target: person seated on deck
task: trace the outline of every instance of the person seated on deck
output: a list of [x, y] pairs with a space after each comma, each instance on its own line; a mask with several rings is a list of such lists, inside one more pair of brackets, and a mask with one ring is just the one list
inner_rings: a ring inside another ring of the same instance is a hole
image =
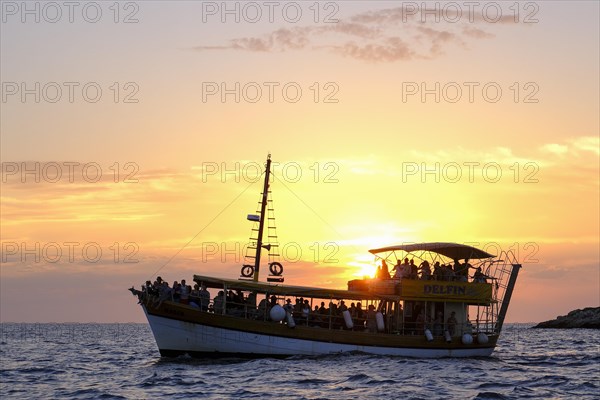
[[325, 302], [321, 302], [321, 304], [318, 311], [318, 314], [322, 316], [327, 316], [329, 315], [329, 311], [328, 310], [325, 306]]
[[237, 293], [232, 290], [228, 290], [226, 298], [226, 308], [228, 314], [237, 314], [243, 307], [244, 297], [240, 290], [237, 290]]
[[445, 276], [445, 281], [454, 281], [455, 279], [455, 274], [450, 264], [448, 264], [444, 266]]
[[200, 307], [200, 303], [199, 290], [200, 288], [198, 284], [196, 283], [190, 291], [189, 296], [189, 304], [195, 307], [201, 308]]
[[362, 305], [359, 301], [356, 306], [356, 318], [359, 319], [364, 319], [364, 310], [362, 309]]
[[190, 298], [193, 297], [198, 298], [199, 296], [199, 292], [200, 288], [199, 284], [195, 283], [192, 289], [189, 294]]
[[291, 314], [292, 314], [294, 310], [292, 305], [291, 303], [291, 299], [288, 298], [286, 301], [286, 303], [283, 307], [285, 311]]
[[247, 310], [253, 314], [254, 314], [257, 305], [256, 301], [257, 293], [255, 292], [250, 292], [247, 297], [246, 300], [246, 306]]
[[139, 304], [140, 304], [147, 301], [151, 298], [153, 298], [158, 295], [158, 291], [149, 279], [143, 286], [142, 284], [142, 296], [139, 300]]
[[393, 276], [394, 279], [401, 279], [402, 277], [402, 265], [400, 260], [398, 258], [396, 265], [392, 268]]
[[340, 314], [348, 309], [346, 305], [344, 300], [341, 300], [340, 305], [339, 303], [338, 309]]
[[276, 295], [271, 295], [268, 302], [267, 303], [266, 316], [266, 320], [271, 321], [270, 316], [270, 312], [272, 308], [276, 305], [278, 305], [278, 300]]
[[295, 303], [295, 304], [293, 307], [293, 312], [297, 314], [300, 314], [302, 311], [304, 300], [303, 298], [296, 298]]
[[265, 319], [268, 314], [267, 313], [268, 307], [269, 309], [268, 302], [268, 298], [266, 297], [262, 299], [261, 300], [258, 305], [256, 319], [262, 320]]
[[223, 290], [221, 290], [213, 300], [214, 308], [214, 312], [217, 314], [222, 314], [223, 312], [223, 307], [225, 300], [225, 295]]
[[459, 263], [458, 259], [454, 259], [454, 262], [452, 270], [453, 270], [454, 274], [454, 280], [460, 280], [460, 278], [463, 274], [462, 269], [462, 264]]
[[348, 310], [349, 310], [351, 317], [354, 318], [356, 317], [356, 305], [353, 301], [351, 304], [351, 305]]
[[161, 285], [162, 285], [163, 281], [163, 280], [159, 275], [154, 282], [154, 286], [157, 287]]
[[445, 264], [440, 264], [438, 274], [438, 280], [444, 281], [448, 280], [446, 266]]
[[322, 327], [324, 323], [323, 318], [320, 312], [320, 309], [318, 305], [315, 305], [314, 309], [311, 315], [310, 316], [311, 326], [316, 327]]
[[276, 295], [271, 295], [269, 304], [271, 309], [273, 307], [276, 305], [277, 305], [277, 299]]
[[180, 298], [181, 288], [180, 284], [176, 281], [174, 281], [173, 284], [171, 293], [172, 297], [172, 300], [175, 302], [179, 302]]
[[152, 292], [154, 296], [158, 296], [160, 293], [160, 287], [162, 286], [162, 282], [160, 283], [159, 284], [158, 280], [155, 280], [152, 285]]
[[233, 302], [233, 291], [231, 290], [227, 290], [229, 291], [224, 291], [224, 297], [223, 299], [226, 305], [226, 309], [230, 309]]
[[245, 298], [243, 293], [240, 289], [236, 289], [236, 292], [230, 291], [227, 299], [226, 310], [227, 314], [232, 316], [243, 317], [245, 314]]
[[449, 332], [451, 337], [455, 336], [456, 330], [456, 326], [458, 322], [455, 316], [455, 312], [453, 311], [452, 310], [451, 315], [448, 319], [447, 318], [446, 324], [448, 332]]
[[330, 313], [332, 316], [336, 316], [340, 313], [338, 313], [338, 308], [337, 304], [334, 303], [330, 301], [329, 306]]
[[467, 282], [468, 280], [468, 271], [471, 266], [468, 263], [468, 258], [467, 260], [466, 258], [465, 263], [461, 264], [456, 260], [455, 259], [454, 270], [455, 279], [456, 281]]
[[164, 281], [163, 280], [158, 289], [159, 293], [159, 295], [157, 301], [157, 305], [159, 306], [166, 300], [172, 300], [172, 289], [169, 287], [168, 282]]
[[184, 278], [181, 282], [179, 291], [180, 295], [180, 303], [183, 304], [189, 304], [189, 294], [188, 287]]
[[[144, 302], [150, 297], [151, 283], [150, 281], [146, 281], [145, 283], [141, 285], [141, 293], [137, 293], [138, 299], [138, 304], [142, 304], [142, 302]], [[130, 290], [131, 290], [134, 295], [136, 294], [136, 293], [133, 286]]]
[[367, 315], [366, 325], [368, 332], [372, 333], [376, 333], [377, 331], [377, 326], [376, 317], [375, 306], [371, 304], [368, 308]]
[[429, 262], [426, 260], [425, 260], [420, 264], [421, 278], [423, 280], [430, 280], [431, 276], [431, 270]]
[[233, 297], [233, 301], [237, 309], [244, 309], [244, 308], [246, 301], [244, 294], [240, 289], [237, 289]]
[[482, 271], [481, 267], [477, 267], [475, 272], [473, 276], [473, 282], [480, 283], [487, 283], [486, 275], [483, 274]]
[[340, 329], [343, 323], [343, 320], [341, 316], [341, 311], [338, 305], [332, 302], [330, 302], [330, 311], [332, 327], [334, 329]]

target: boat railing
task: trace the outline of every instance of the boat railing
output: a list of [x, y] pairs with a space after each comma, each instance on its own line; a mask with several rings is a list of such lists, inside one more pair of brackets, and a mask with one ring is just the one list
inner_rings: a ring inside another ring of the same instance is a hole
[[[383, 327], [375, 330], [379, 333], [384, 333], [396, 335], [423, 335], [427, 328], [434, 337], [443, 336], [445, 331], [449, 329], [447, 320], [448, 314], [441, 321], [436, 319], [431, 310], [436, 301], [411, 302], [421, 304], [424, 315], [422, 319], [418, 319], [409, 301], [402, 303], [404, 307], [411, 308], [406, 313], [397, 301], [387, 300], [366, 300], [362, 303], [364, 306], [359, 313], [355, 308], [347, 307], [352, 310], [350, 325], [340, 310], [336, 311], [336, 305], [331, 300], [338, 301], [339, 306], [342, 299], [321, 299], [306, 297], [310, 302], [310, 309], [309, 313], [304, 313], [296, 306], [291, 313], [295, 325], [336, 330], [369, 331], [368, 315], [366, 308], [370, 305], [374, 305], [376, 311], [382, 313], [383, 321]], [[283, 307], [288, 299], [292, 300], [301, 301], [301, 297], [277, 295], [274, 301], [268, 293], [261, 293], [259, 302], [255, 294], [246, 292], [246, 296], [242, 302], [233, 300], [223, 296], [218, 296], [214, 298], [190, 296], [186, 302], [178, 301], [169, 296], [167, 300], [186, 304], [194, 308], [199, 312], [204, 312], [257, 321], [272, 322], [269, 313], [273, 301]], [[498, 315], [498, 307], [496, 302], [472, 306], [477, 310], [469, 310], [468, 317], [472, 320], [457, 324], [455, 328], [455, 335], [474, 332], [494, 333]], [[495, 292], [495, 296], [505, 286], [504, 267], [496, 267], [499, 271], [491, 271], [498, 277]], [[314, 306], [322, 302], [329, 303], [324, 312], [315, 311]], [[158, 306], [159, 299], [157, 294], [147, 305]], [[346, 300], [349, 305], [351, 300]]]
[[501, 326], [498, 323], [500, 316], [500, 311], [509, 287], [510, 278], [513, 273], [514, 268], [521, 267], [517, 259], [513, 252], [509, 250], [503, 251], [495, 258], [484, 265], [484, 274], [492, 279], [493, 287], [493, 293], [494, 303], [489, 307], [476, 307], [475, 313], [479, 322], [476, 324], [478, 331], [495, 333], [498, 334]]
[[[355, 314], [351, 316], [352, 326], [350, 327], [341, 312], [334, 312], [332, 308], [333, 304], [323, 313], [312, 310], [307, 314], [297, 309], [291, 312], [296, 326], [304, 326], [308, 327], [334, 330], [369, 331], [384, 334], [411, 336], [424, 335], [427, 329], [434, 338], [443, 338], [446, 332], [451, 329], [446, 321], [434, 321], [429, 314], [422, 320], [417, 320], [415, 315], [405, 315], [402, 309], [392, 309], [390, 304], [380, 300], [376, 307], [377, 311], [382, 313], [384, 324], [384, 329], [370, 330], [367, 318], [367, 312], [362, 309], [363, 315]], [[221, 302], [210, 298], [206, 304], [202, 304], [200, 298], [191, 295], [188, 302], [182, 303], [195, 308], [198, 312], [215, 314], [250, 320], [277, 323], [271, 320], [269, 313], [271, 306], [266, 295], [257, 306], [255, 300], [240, 302], [228, 300]], [[496, 312], [479, 313], [474, 320], [457, 324], [454, 328], [454, 337], [459, 337], [466, 333], [473, 334], [479, 333], [494, 334], [497, 320]], [[138, 292], [140, 297], [147, 305], [156, 307], [159, 302], [159, 295]], [[277, 296], [276, 303], [281, 306], [286, 302], [288, 296]], [[327, 299], [312, 299], [311, 306], [316, 303]], [[176, 302], [172, 297], [165, 300]], [[286, 320], [279, 323], [288, 323]], [[487, 311], [490, 307], [484, 307]]]

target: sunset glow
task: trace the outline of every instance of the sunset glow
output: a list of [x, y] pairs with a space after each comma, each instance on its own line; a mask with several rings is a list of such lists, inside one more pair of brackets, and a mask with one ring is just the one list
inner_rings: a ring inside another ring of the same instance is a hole
[[[138, 23], [115, 23], [108, 8], [96, 25], [80, 19], [72, 23], [24, 22], [4, 10], [0, 44], [2, 51], [1, 156], [2, 160], [0, 320], [20, 322], [142, 322], [144, 317], [126, 289], [159, 275], [171, 282], [201, 274], [238, 279], [252, 227], [246, 215], [256, 213], [266, 156], [272, 154], [274, 178], [271, 185], [276, 231], [286, 284], [345, 288], [348, 280], [374, 275], [377, 263], [369, 249], [395, 244], [436, 241], [466, 243], [493, 253], [511, 250], [524, 264], [508, 315], [510, 323], [545, 320], [578, 308], [600, 305], [600, 200], [599, 53], [598, 2], [542, 2], [536, 15], [521, 7], [518, 22], [509, 13], [494, 23], [482, 16], [455, 22], [427, 20], [401, 14], [402, 7], [393, 2], [338, 2], [336, 8], [321, 8], [317, 19], [305, 3], [301, 20], [293, 24], [276, 13], [273, 22], [225, 21], [200, 2], [139, 2]], [[89, 98], [99, 86], [103, 96], [95, 103]], [[333, 11], [338, 22], [323, 21]]]

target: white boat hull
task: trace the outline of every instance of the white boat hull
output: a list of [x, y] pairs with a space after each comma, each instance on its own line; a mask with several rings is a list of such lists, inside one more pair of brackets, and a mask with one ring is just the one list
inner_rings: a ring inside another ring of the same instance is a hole
[[312, 356], [332, 354], [347, 352], [362, 352], [371, 354], [382, 355], [426, 358], [490, 356], [493, 351], [493, 347], [485, 348], [435, 349], [352, 345], [282, 337], [247, 332], [205, 325], [152, 315], [146, 313], [152, 331], [161, 354], [166, 355], [173, 355], [182, 354], [212, 356], [284, 356], [299, 355]]

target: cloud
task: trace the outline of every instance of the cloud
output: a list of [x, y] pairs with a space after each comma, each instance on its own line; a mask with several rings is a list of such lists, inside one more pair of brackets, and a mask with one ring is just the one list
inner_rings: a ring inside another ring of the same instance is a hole
[[419, 26], [417, 29], [419, 33], [425, 37], [426, 41], [430, 43], [430, 47], [429, 52], [431, 58], [444, 54], [444, 48], [449, 44], [453, 42], [463, 45], [466, 43], [456, 34], [446, 30], [438, 30], [423, 26]]
[[402, 60], [409, 60], [414, 58], [418, 55], [406, 43], [399, 38], [387, 38], [383, 44], [371, 44], [360, 45], [354, 42], [349, 42], [345, 44], [331, 47], [335, 52], [344, 56], [364, 61], [375, 62], [392, 62]]
[[541, 151], [561, 156], [565, 155], [568, 151], [568, 146], [554, 143], [550, 143], [542, 146], [540, 148]]
[[482, 29], [470, 26], [465, 26], [462, 31], [464, 35], [474, 38], [479, 39], [492, 38], [495, 36], [494, 35], [483, 30]]
[[458, 47], [466, 48], [469, 41], [494, 38], [493, 34], [475, 24], [485, 24], [489, 26], [515, 23], [511, 16], [504, 16], [494, 24], [487, 21], [480, 15], [458, 15], [455, 10], [449, 9], [444, 12], [444, 18], [436, 20], [435, 16], [423, 16], [406, 7], [398, 7], [388, 9], [359, 13], [337, 23], [327, 24], [323, 26], [307, 26], [278, 29], [260, 36], [240, 37], [231, 39], [225, 44], [201, 45], [191, 48], [197, 51], [209, 51], [228, 50], [258, 52], [283, 52], [310, 49], [323, 50], [358, 60], [379, 63], [385, 63], [418, 59], [433, 59], [444, 55], [449, 48]]
[[590, 153], [593, 155], [600, 155], [600, 138], [597, 136], [581, 136], [567, 140], [566, 143], [561, 144], [553, 143], [545, 144], [540, 147], [540, 151], [560, 156], [572, 155], [571, 156], [578, 158]]
[[[70, 170], [65, 162], [42, 162], [24, 161], [8, 164], [10, 175], [3, 169], [2, 182], [3, 188], [1, 198], [2, 222], [4, 226], [11, 226], [27, 224], [48, 223], [86, 223], [92, 221], [99, 223], [108, 223], [112, 221], [135, 221], [155, 218], [162, 215], [170, 205], [189, 199], [192, 195], [187, 191], [182, 191], [181, 187], [192, 187], [198, 183], [194, 174], [171, 170], [152, 170], [139, 172], [134, 175], [122, 174], [117, 177], [107, 166], [100, 166], [103, 175], [96, 181], [96, 172], [86, 172], [79, 167]], [[60, 166], [61, 177], [56, 180], [56, 165]], [[37, 174], [25, 172], [38, 170]], [[3, 163], [3, 168], [7, 167], [7, 163]], [[16, 165], [17, 170], [12, 169]]]
[[583, 151], [590, 152], [596, 155], [600, 155], [600, 136], [584, 136], [572, 140], [571, 143], [574, 149], [579, 151]]

